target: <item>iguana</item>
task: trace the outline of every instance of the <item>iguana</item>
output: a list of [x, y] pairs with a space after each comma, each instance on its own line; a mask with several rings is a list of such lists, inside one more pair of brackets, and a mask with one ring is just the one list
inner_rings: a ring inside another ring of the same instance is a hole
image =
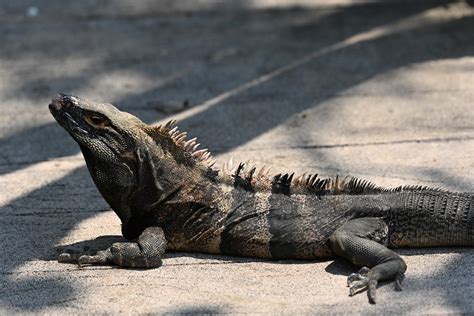
[[107, 264], [130, 268], [153, 268], [161, 266], [165, 251], [187, 251], [271, 259], [317, 259], [338, 256], [345, 258], [361, 269], [347, 278], [351, 295], [367, 288], [370, 303], [375, 303], [377, 282], [381, 280], [394, 280], [396, 289], [400, 290], [406, 267], [404, 260], [389, 247], [474, 246], [474, 193], [456, 193], [420, 186], [404, 186], [388, 189], [354, 177], [339, 177], [321, 178], [315, 175], [278, 174], [270, 178], [267, 168], [256, 169], [240, 162], [234, 171], [229, 166], [219, 169], [214, 167], [214, 161], [206, 149], [199, 149], [195, 138], [186, 141], [187, 134], [178, 130], [174, 120], [162, 125], [147, 125], [133, 115], [119, 110], [111, 104], [93, 102], [74, 96], [61, 94], [54, 98], [49, 106], [52, 115], [80, 146], [89, 171], [99, 191], [121, 220], [123, 236], [129, 241], [116, 243], [94, 255], [60, 254], [58, 260], [62, 262], [75, 262], [80, 265], [95, 264]]

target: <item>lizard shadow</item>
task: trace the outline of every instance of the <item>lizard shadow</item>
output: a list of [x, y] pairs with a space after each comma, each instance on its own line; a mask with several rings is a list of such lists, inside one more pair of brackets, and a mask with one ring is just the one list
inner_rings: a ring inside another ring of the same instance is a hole
[[[212, 260], [219, 264], [226, 263], [239, 263], [262, 262], [277, 264], [303, 264], [329, 261], [332, 258], [316, 260], [280, 260], [233, 256], [220, 254], [209, 254], [197, 252], [175, 251], [165, 252], [163, 259], [189, 258], [201, 260]], [[97, 251], [106, 249], [116, 242], [128, 242], [125, 238], [119, 235], [104, 235], [96, 238], [67, 244], [59, 245], [52, 248], [55, 253], [46, 254], [46, 255], [38, 258], [41, 260], [56, 260], [58, 255], [64, 252], [72, 254], [83, 254], [92, 255], [96, 253]], [[191, 265], [188, 263], [184, 263], [177, 262], [169, 265]], [[207, 262], [197, 262], [192, 264], [210, 264]]]
[[177, 308], [172, 310], [166, 311], [166, 313], [164, 314], [171, 315], [219, 315], [226, 314], [230, 313], [230, 312], [223, 308], [219, 306], [205, 305], [197, 305], [195, 306], [185, 306]]
[[[408, 248], [396, 249], [396, 252], [402, 256], [415, 256], [435, 254], [443, 254], [454, 253], [459, 254], [472, 253], [472, 249], [468, 248], [462, 248], [454, 247], [450, 248], [448, 247], [440, 248], [434, 247], [436, 248]], [[348, 276], [352, 273], [356, 272], [358, 270], [350, 262], [343, 258], [337, 257], [329, 260], [333, 260], [325, 269], [325, 271], [331, 274], [336, 275], [341, 275]]]
[[[283, 265], [289, 264], [293, 265], [324, 262], [328, 261], [333, 259], [306, 260], [293, 260], [289, 259], [285, 260], [271, 259], [267, 259], [248, 257], [243, 257], [226, 255], [218, 254], [209, 254], [189, 252], [170, 252], [165, 254], [165, 258], [187, 258], [213, 260], [218, 261], [218, 263], [244, 263], [259, 262], [272, 264]], [[181, 265], [179, 263], [174, 265]]]
[[104, 235], [96, 238], [82, 241], [76, 242], [70, 244], [60, 245], [53, 247], [53, 250], [56, 254], [52, 253], [47, 254], [43, 257], [39, 258], [41, 260], [55, 260], [60, 253], [80, 254], [93, 255], [98, 251], [103, 250], [109, 247], [114, 243], [119, 242], [124, 242], [127, 240], [125, 238], [119, 235]]
[[[396, 249], [396, 252], [402, 256], [420, 256], [436, 254], [450, 254], [454, 253], [459, 255], [455, 262], [460, 263], [458, 267], [468, 267], [472, 259], [472, 248], [454, 248], [444, 247], [442, 248], [406, 248]], [[337, 257], [325, 268], [325, 272], [335, 275], [347, 277], [353, 273], [357, 273], [359, 269], [343, 258]], [[445, 284], [454, 282], [451, 280], [462, 280], [467, 283], [464, 277], [466, 273], [463, 268], [451, 269], [447, 267], [440, 272], [436, 274], [436, 284]], [[430, 279], [423, 276], [412, 276], [410, 270], [410, 265], [406, 274], [409, 283], [404, 282], [402, 285], [404, 287], [409, 286], [415, 288], [423, 288], [428, 286], [432, 287], [435, 285]], [[452, 305], [466, 312], [471, 312], [468, 305], [460, 299], [453, 293], [449, 292], [445, 294], [447, 301], [452, 302]], [[376, 288], [382, 288], [388, 286], [393, 286], [393, 281], [380, 280]], [[360, 294], [365, 291], [361, 291], [356, 294]], [[411, 309], [416, 310], [415, 305]], [[463, 265], [462, 261], [466, 261]]]
[[352, 273], [356, 272], [356, 268], [348, 261], [342, 258], [338, 257], [333, 259], [333, 261], [326, 266], [325, 271], [331, 274], [335, 275], [339, 275], [348, 276]]
[[[17, 281], [16, 269], [34, 258], [53, 258], [53, 253], [46, 257], [44, 253], [50, 252], [50, 245], [73, 229], [75, 224], [91, 217], [90, 213], [63, 214], [53, 217], [47, 214], [53, 207], [67, 209], [76, 208], [76, 203], [83, 203], [81, 207], [90, 209], [90, 201], [102, 201], [99, 196], [91, 194], [85, 187], [78, 187], [77, 183], [89, 178], [84, 169], [57, 181], [67, 187], [51, 192], [54, 184], [45, 185], [36, 192], [22, 196], [2, 209], [9, 210], [19, 213], [30, 202], [38, 214], [37, 218], [22, 214], [13, 214], [7, 225], [18, 229], [9, 231], [8, 241], [15, 240], [14, 245], [21, 253], [10, 252], [6, 255], [12, 262], [5, 265], [2, 278], [9, 290], [9, 296], [3, 301], [17, 309], [38, 311], [45, 307], [73, 299], [77, 290], [70, 282], [69, 278], [53, 277], [41, 278], [33, 277], [27, 281]], [[398, 61], [381, 66], [373, 66], [371, 71], [362, 78], [357, 73], [358, 69], [345, 69], [353, 72], [347, 74], [346, 81], [334, 88], [322, 97], [311, 93], [301, 93], [301, 99], [296, 100], [294, 106], [288, 106], [277, 113], [259, 117], [250, 103], [247, 107], [237, 108], [235, 99], [219, 108], [206, 111], [185, 121], [185, 125], [192, 127], [205, 138], [207, 142], [222, 151], [227, 151], [252, 139], [279, 124], [290, 115], [326, 100], [335, 94], [370, 78], [376, 74], [405, 65], [421, 61], [447, 57], [451, 58], [468, 55], [473, 49], [466, 41], [463, 48], [458, 44], [449, 54], [446, 50], [436, 51], [437, 41], [430, 41], [430, 35], [438, 35], [436, 30], [420, 28], [419, 33], [419, 41], [428, 47], [411, 56], [400, 58], [396, 52], [401, 54], [403, 50], [393, 49], [387, 57], [387, 61], [394, 59]], [[321, 59], [318, 64], [323, 68], [324, 64], [338, 66], [339, 59], [355, 60], [368, 49], [380, 49], [384, 47], [397, 47], [396, 43], [402, 43], [406, 32], [363, 44], [358, 44], [344, 50], [345, 57], [335, 54]], [[450, 36], [450, 29], [461, 34], [472, 25], [472, 18], [462, 18], [457, 21], [447, 23], [446, 29], [438, 33], [441, 37], [446, 39], [447, 47], [459, 42]], [[48, 138], [39, 139], [38, 143], [54, 144], [57, 149], [45, 154], [45, 160], [76, 151], [76, 145], [64, 135], [53, 139], [63, 139], [69, 143], [66, 148], [56, 143], [42, 141]], [[89, 241], [71, 244], [78, 249], [87, 247], [91, 250], [103, 246], [108, 246], [115, 241], [124, 240], [119, 236], [105, 236]], [[317, 30], [319, 23], [316, 21], [293, 30], [300, 40], [307, 39], [307, 45], [310, 41], [317, 42], [311, 30]], [[31, 133], [37, 131], [43, 135], [44, 130], [27, 129], [24, 133], [5, 139], [4, 144], [14, 144], [12, 152], [23, 146]], [[285, 90], [271, 85], [269, 91], [252, 92], [251, 99], [260, 99], [271, 98], [285, 100], [287, 96], [280, 94]], [[172, 253], [171, 257], [188, 256], [245, 262], [253, 262], [257, 259], [186, 253]], [[357, 14], [363, 7], [354, 11], [342, 12], [326, 19], [340, 22]], [[235, 134], [232, 130], [228, 133], [234, 140], [227, 143], [221, 132], [229, 127], [235, 128]], [[348, 274], [354, 272], [354, 268], [344, 268], [336, 265], [335, 271]], [[39, 292], [52, 294], [52, 298], [39, 300], [36, 296]], [[402, 10], [402, 12], [393, 14], [394, 20], [403, 18], [410, 13]], [[255, 129], [246, 129], [241, 127], [241, 122], [253, 122]], [[63, 196], [59, 201], [45, 201], [44, 196]], [[137, 94], [129, 99], [123, 98], [124, 103], [131, 103], [143, 94]], [[62, 130], [54, 123], [47, 125], [46, 130]], [[377, 25], [370, 24], [356, 30], [355, 33]], [[263, 123], [254, 121], [255, 117], [269, 119]], [[271, 113], [271, 108], [261, 108], [257, 111]], [[295, 261], [274, 262], [276, 264], [296, 263]], [[28, 81], [20, 88], [28, 91]], [[162, 90], [153, 90], [152, 95], [163, 92]], [[71, 195], [71, 190], [76, 191], [77, 199]], [[235, 119], [237, 113], [243, 117], [239, 121]], [[199, 124], [206, 121], [212, 117], [209, 124]], [[201, 82], [190, 77], [189, 81]], [[9, 244], [2, 240], [2, 246]], [[345, 33], [339, 40], [350, 34]], [[420, 9], [430, 8], [430, 4]], [[414, 14], [423, 10], [414, 10]], [[171, 84], [167, 89], [172, 90]]]

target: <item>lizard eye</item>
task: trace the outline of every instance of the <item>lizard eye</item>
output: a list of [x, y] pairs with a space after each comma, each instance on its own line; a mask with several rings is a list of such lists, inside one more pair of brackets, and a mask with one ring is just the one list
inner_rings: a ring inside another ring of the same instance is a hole
[[90, 114], [85, 116], [86, 121], [91, 125], [98, 128], [104, 128], [108, 126], [108, 124], [107, 120], [103, 117], [99, 115], [95, 114]]

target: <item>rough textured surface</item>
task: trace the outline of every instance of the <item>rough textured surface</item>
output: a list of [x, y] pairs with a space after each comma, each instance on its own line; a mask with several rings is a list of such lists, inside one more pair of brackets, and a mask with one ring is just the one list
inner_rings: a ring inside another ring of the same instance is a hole
[[52, 93], [64, 91], [110, 101], [150, 121], [164, 119], [161, 107], [186, 104], [191, 108], [173, 117], [181, 118], [182, 129], [192, 132], [223, 161], [231, 155], [240, 161], [252, 156], [256, 161], [301, 171], [311, 169], [323, 174], [350, 172], [384, 185], [419, 183], [460, 191], [473, 191], [473, 123], [472, 99], [473, 11], [463, 3], [443, 5], [430, 1], [408, 5], [364, 5], [356, 7], [234, 11], [131, 17], [92, 15], [84, 20], [66, 9], [63, 15], [47, 15], [47, 4], [35, 20], [2, 14], [0, 59], [1, 149], [0, 155], [2, 272], [1, 306], [6, 311], [60, 312], [64, 311], [207, 312], [306, 312], [324, 311], [356, 313], [474, 311], [471, 295], [474, 260], [471, 250], [402, 251], [408, 267], [405, 292], [393, 293], [392, 286], [379, 288], [379, 306], [366, 305], [366, 296], [346, 297], [345, 276], [354, 271], [341, 261], [334, 263], [272, 263], [229, 258], [175, 254], [160, 269], [147, 271], [128, 271], [100, 268], [80, 270], [55, 263], [56, 245], [68, 245], [101, 235], [119, 235], [119, 222], [111, 212], [101, 212], [106, 206], [89, 179], [75, 145], [52, 120], [46, 106]]
[[181, 251], [280, 260], [323, 260], [336, 255], [347, 260], [361, 270], [348, 276], [347, 284], [351, 296], [366, 289], [370, 304], [376, 304], [377, 281], [395, 281], [396, 289], [400, 291], [407, 267], [402, 258], [390, 248], [415, 247], [474, 247], [474, 193], [457, 193], [425, 186], [400, 186], [396, 188], [384, 188], [368, 181], [349, 176], [321, 178], [313, 174], [296, 175], [292, 172], [271, 174], [266, 166], [259, 168], [240, 161], [234, 168], [232, 159], [221, 168], [215, 166], [216, 161], [206, 149], [200, 149], [197, 138], [186, 139], [187, 133], [180, 131], [173, 120], [157, 125], [148, 125], [129, 113], [121, 111], [111, 104], [89, 100], [66, 94], [57, 94], [49, 105], [51, 114], [79, 145], [91, 177], [99, 192], [121, 221], [121, 232], [126, 241], [112, 243], [109, 247], [96, 251], [72, 249], [63, 251], [58, 258], [59, 262], [76, 264], [80, 267], [95, 265], [113, 265], [125, 268], [160, 268], [165, 252]]

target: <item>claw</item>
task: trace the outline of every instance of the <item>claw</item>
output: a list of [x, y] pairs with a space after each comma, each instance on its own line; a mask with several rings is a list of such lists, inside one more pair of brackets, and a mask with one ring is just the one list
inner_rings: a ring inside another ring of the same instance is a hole
[[349, 287], [349, 296], [353, 296], [357, 293], [366, 289], [368, 290], [368, 296], [370, 304], [375, 304], [376, 300], [376, 291], [378, 280], [370, 275], [371, 269], [364, 267], [359, 270], [359, 272], [357, 273], [350, 274], [347, 280], [347, 283]]
[[358, 292], [361, 290], [364, 290], [368, 285], [368, 280], [369, 279], [365, 278], [364, 279], [357, 281], [352, 282], [349, 287], [349, 296], [353, 296]]
[[369, 278], [368, 283], [368, 293], [369, 303], [374, 304], [376, 303], [376, 290], [378, 281], [374, 279]]
[[360, 275], [357, 273], [353, 273], [349, 275], [347, 279], [347, 287], [349, 287], [351, 283], [353, 283], [355, 281], [360, 280]]
[[84, 267], [85, 265], [94, 264], [103, 265], [101, 264], [106, 264], [110, 255], [110, 251], [106, 250], [104, 251], [98, 251], [96, 255], [83, 255], [78, 258], [77, 262], [79, 267]]
[[395, 289], [398, 291], [402, 291], [402, 283], [405, 278], [405, 274], [403, 273], [398, 273], [395, 279]]
[[358, 273], [362, 275], [367, 276], [368, 274], [371, 270], [370, 268], [366, 267], [362, 267], [359, 271]]
[[83, 255], [79, 257], [77, 262], [79, 267], [80, 268], [84, 267], [86, 264], [90, 264], [94, 263], [94, 260], [92, 258], [95, 256]]
[[353, 282], [358, 281], [365, 279], [370, 271], [371, 270], [367, 267], [364, 267], [360, 269], [358, 273], [353, 273], [348, 276], [347, 283], [348, 288]]

